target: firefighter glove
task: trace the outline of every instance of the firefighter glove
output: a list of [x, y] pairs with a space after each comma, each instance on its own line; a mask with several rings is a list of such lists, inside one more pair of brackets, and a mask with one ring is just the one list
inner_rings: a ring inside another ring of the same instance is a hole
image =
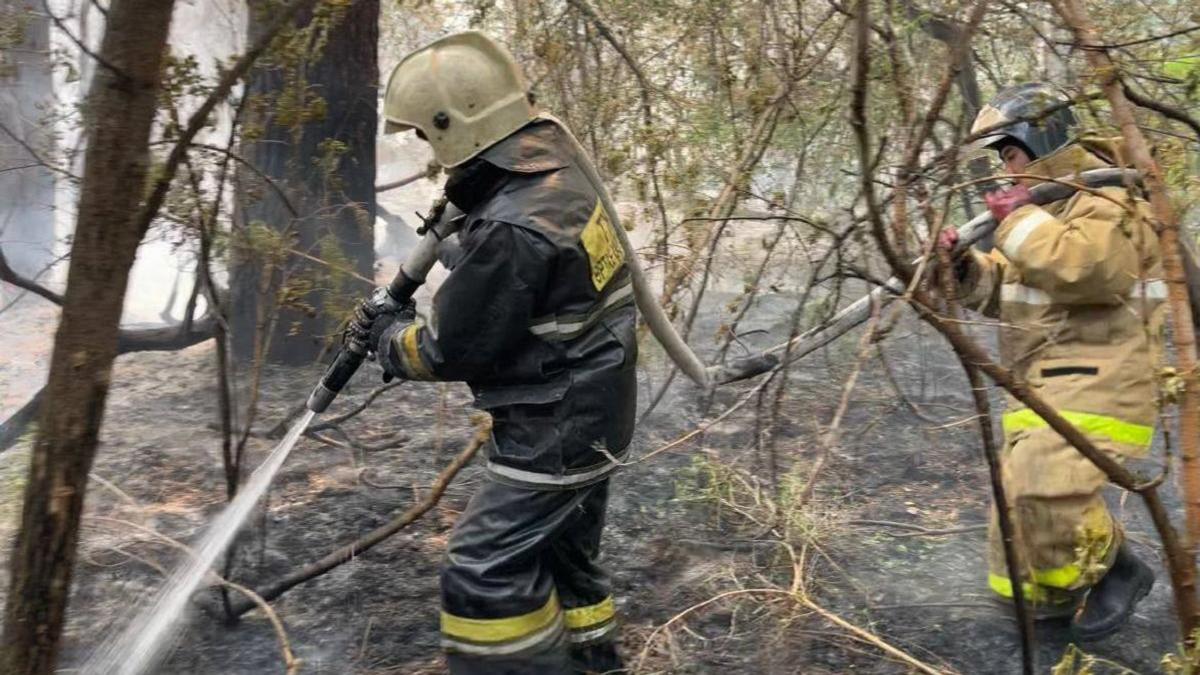
[[378, 360], [384, 371], [383, 379], [386, 383], [401, 375], [394, 366], [391, 347], [393, 338], [416, 321], [416, 306], [414, 300], [408, 299], [401, 303], [392, 301], [377, 313], [373, 320], [367, 341], [369, 350], [377, 355]]

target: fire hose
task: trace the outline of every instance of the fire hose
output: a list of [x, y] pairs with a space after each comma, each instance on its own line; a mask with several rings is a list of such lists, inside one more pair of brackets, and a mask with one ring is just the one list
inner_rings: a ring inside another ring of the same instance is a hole
[[[863, 297], [842, 309], [826, 322], [807, 331], [784, 343], [768, 349], [763, 353], [774, 354], [787, 351], [787, 361], [792, 362], [832, 342], [868, 319], [874, 304], [883, 303], [906, 291], [900, 279], [892, 277]], [[1068, 198], [1077, 191], [1076, 184], [1092, 188], [1132, 185], [1139, 180], [1138, 172], [1130, 169], [1106, 168], [1087, 171], [1060, 179], [1063, 182], [1045, 182], [1031, 188], [1032, 204], [1044, 205]], [[959, 239], [951, 257], [959, 257], [972, 246], [992, 233], [999, 225], [989, 212], [985, 212], [958, 228]], [[1189, 272], [1189, 281], [1200, 281], [1200, 275]], [[917, 258], [912, 264], [919, 264], [923, 258]]]
[[[543, 117], [564, 129], [581, 159], [580, 166], [609, 216], [624, 252], [630, 272], [636, 304], [651, 333], [677, 367], [696, 384], [706, 390], [720, 385], [753, 377], [779, 366], [779, 352], [786, 352], [788, 362], [793, 362], [835, 340], [868, 319], [873, 304], [887, 301], [905, 292], [902, 282], [894, 277], [844, 308], [828, 321], [764, 352], [723, 365], [706, 366], [680, 335], [666, 314], [651, 288], [608, 192], [582, 146], [562, 123], [550, 116]], [[424, 235], [386, 289], [396, 302], [407, 301], [425, 280], [437, 257], [438, 243], [458, 230], [463, 220], [461, 211], [447, 204], [442, 213], [431, 216]], [[360, 339], [350, 338], [343, 346], [307, 401], [306, 406], [315, 413], [324, 411], [367, 357], [369, 347]], [[1031, 189], [1032, 203], [1042, 205], [1068, 198], [1077, 191], [1076, 183], [1092, 188], [1131, 185], [1138, 180], [1137, 171], [1109, 168], [1089, 171], [1054, 182], [1041, 183]], [[998, 224], [990, 213], [983, 213], [959, 228], [960, 238], [952, 255], [957, 256], [992, 232]], [[1193, 255], [1187, 256], [1189, 284], [1200, 284], [1200, 275]], [[1194, 301], [1200, 294], [1192, 293]]]
[[[403, 263], [395, 276], [386, 288], [386, 293], [400, 305], [411, 298], [416, 291], [425, 281], [437, 258], [438, 247], [442, 240], [454, 234], [461, 227], [464, 215], [459, 209], [448, 202], [443, 201], [430, 215], [422, 237]], [[367, 357], [369, 348], [364, 338], [351, 335], [343, 344], [337, 355], [307, 399], [306, 407], [316, 413], [323, 412], [342, 390]]]

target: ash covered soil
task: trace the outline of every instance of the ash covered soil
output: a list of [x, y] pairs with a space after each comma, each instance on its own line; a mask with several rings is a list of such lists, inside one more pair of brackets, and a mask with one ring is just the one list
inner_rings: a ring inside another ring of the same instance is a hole
[[[904, 673], [912, 670], [780, 594], [757, 594], [752, 589], [789, 587], [793, 564], [780, 545], [768, 541], [771, 528], [752, 489], [723, 479], [713, 466], [735, 465], [759, 487], [809, 476], [854, 356], [850, 337], [794, 368], [774, 436], [776, 462], [756, 442], [756, 400], [687, 442], [623, 470], [615, 479], [604, 546], [624, 624], [622, 638], [627, 659], [645, 672], [710, 673]], [[910, 326], [896, 329], [884, 344], [893, 376], [874, 355], [866, 363], [842, 429], [842, 443], [829, 457], [800, 522], [806, 587], [815, 603], [938, 668], [965, 673], [1020, 673], [1016, 624], [987, 596], [983, 558], [988, 487], [965, 384], [951, 355], [938, 341]], [[118, 362], [93, 475], [62, 666], [73, 669], [159, 585], [180, 554], [150, 532], [195, 542], [225, 501], [211, 343], [180, 352], [125, 355]], [[369, 409], [326, 435], [344, 448], [303, 438], [239, 539], [232, 579], [257, 588], [392, 519], [425, 495], [438, 472], [465, 446], [473, 431], [466, 387], [417, 383], [386, 391]], [[437, 646], [438, 565], [452, 524], [484, 474], [478, 457], [424, 518], [347, 564], [291, 590], [273, 603], [304, 673], [444, 673]], [[215, 591], [198, 592], [163, 673], [263, 673], [284, 671], [272, 627], [257, 610], [231, 626], [221, 620]], [[1161, 570], [1159, 583], [1125, 630], [1085, 651], [1139, 673], [1155, 672], [1176, 641], [1168, 584]], [[705, 417], [702, 397], [690, 386], [678, 383], [639, 428], [634, 454], [645, 455], [695, 428]], [[321, 369], [266, 369], [257, 431], [266, 431], [304, 398]], [[29, 449], [28, 438], [0, 457], [4, 537], [13, 536]], [[1112, 495], [1140, 555], [1157, 561], [1156, 539], [1138, 500]], [[1049, 625], [1038, 630], [1040, 671], [1045, 673], [1070, 644], [1064, 630]], [[376, 387], [378, 371], [370, 365], [328, 413], [346, 412]], [[642, 405], [663, 378], [662, 358], [646, 350]], [[706, 416], [714, 417], [742, 398], [754, 382], [719, 391]], [[275, 441], [256, 435], [248, 443], [248, 466], [258, 465]], [[730, 595], [680, 616], [685, 610], [723, 593]], [[768, 326], [762, 345], [777, 337], [779, 326]], [[896, 396], [893, 379], [917, 408]], [[1101, 664], [1096, 672], [1129, 672]]]

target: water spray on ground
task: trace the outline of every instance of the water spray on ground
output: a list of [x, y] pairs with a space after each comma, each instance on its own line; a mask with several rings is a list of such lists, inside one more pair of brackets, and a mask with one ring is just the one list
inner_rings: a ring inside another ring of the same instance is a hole
[[153, 603], [137, 615], [120, 634], [100, 645], [80, 671], [85, 675], [138, 675], [153, 667], [172, 643], [179, 630], [179, 620], [191, 596], [202, 584], [219, 556], [226, 550], [245, 521], [266, 490], [316, 413], [307, 410], [254, 472], [232, 502], [228, 504], [193, 550], [193, 558], [181, 563], [160, 590]]

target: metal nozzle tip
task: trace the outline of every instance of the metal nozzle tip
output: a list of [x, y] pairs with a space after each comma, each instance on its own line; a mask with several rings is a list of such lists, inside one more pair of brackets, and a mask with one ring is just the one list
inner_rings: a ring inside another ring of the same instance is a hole
[[314, 389], [306, 401], [306, 407], [311, 411], [315, 413], [320, 413], [325, 411], [337, 395], [337, 393], [325, 387], [323, 383], [319, 383]]

